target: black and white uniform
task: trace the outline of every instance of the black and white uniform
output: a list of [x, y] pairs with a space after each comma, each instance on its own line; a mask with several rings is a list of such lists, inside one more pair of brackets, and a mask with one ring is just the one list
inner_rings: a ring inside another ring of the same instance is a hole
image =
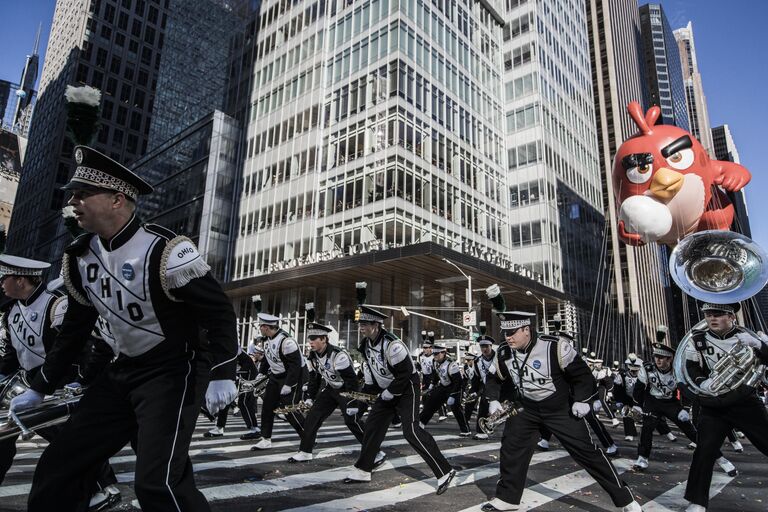
[[[298, 403], [302, 397], [302, 390], [306, 368], [306, 362], [295, 339], [280, 328], [274, 336], [265, 340], [264, 344], [265, 358], [269, 366], [269, 380], [263, 397], [262, 410], [262, 425], [261, 429], [263, 438], [267, 439], [271, 438], [274, 422], [274, 410], [279, 407]], [[287, 421], [301, 437], [304, 430], [304, 416], [300, 413], [295, 412], [284, 415]], [[282, 386], [287, 386], [292, 389], [287, 395], [281, 395]]]
[[514, 398], [502, 395], [502, 382], [513, 381], [516, 397], [524, 409], [519, 414], [510, 416], [505, 424], [500, 455], [500, 476], [496, 490], [496, 497], [510, 504], [519, 504], [526, 484], [526, 475], [540, 432], [540, 426], [546, 426], [558, 439], [571, 456], [609, 493], [615, 506], [624, 507], [633, 501], [633, 495], [604, 453], [593, 443], [586, 422], [573, 416], [570, 409], [573, 402], [591, 403], [596, 395], [595, 382], [586, 364], [577, 354], [571, 344], [556, 337], [545, 335], [538, 337], [532, 331], [532, 339], [524, 351], [497, 351], [497, 357], [489, 373], [486, 386], [486, 396], [490, 401]]
[[419, 356], [419, 366], [421, 374], [422, 380], [422, 388], [427, 389], [432, 382], [432, 377], [434, 354], [426, 355], [422, 352]]
[[[233, 307], [192, 242], [159, 226], [142, 224], [135, 216], [109, 241], [91, 234], [80, 235], [65, 251], [61, 267], [70, 302], [60, 331], [31, 387], [42, 393], [51, 392], [82, 347], [98, 318], [101, 334], [120, 354], [85, 392], [72, 416], [42, 455], [34, 476], [29, 502], [29, 511], [75, 510], [89, 499], [87, 491], [98, 466], [133, 440], [136, 449], [135, 492], [143, 511], [209, 511], [208, 503], [195, 486], [188, 449], [209, 380], [234, 379], [237, 349], [236, 322]], [[202, 345], [199, 336], [200, 329], [206, 330], [208, 342]]]
[[[631, 408], [637, 404], [634, 400], [633, 396], [634, 388], [638, 378], [639, 370], [637, 375], [633, 375], [628, 370], [620, 369], [613, 377], [614, 381], [613, 394], [616, 402], [620, 409], [624, 406]], [[622, 417], [624, 432], [625, 436], [637, 437], [638, 433], [635, 421], [631, 414], [627, 413]], [[659, 417], [657, 422], [656, 429], [659, 434], [666, 435], [671, 432], [665, 417]]]
[[418, 420], [424, 425], [427, 425], [435, 413], [443, 405], [452, 397], [454, 402], [449, 406], [454, 415], [461, 433], [468, 433], [469, 429], [461, 403], [461, 399], [463, 383], [462, 369], [459, 363], [446, 356], [442, 363], [433, 360], [432, 382], [431, 384], [432, 390], [427, 397]]
[[[2, 341], [5, 347], [0, 365], [0, 374], [9, 376], [19, 370], [23, 370], [28, 381], [32, 380], [40, 370], [45, 359], [46, 349], [52, 346], [58, 328], [64, 317], [57, 312], [66, 311], [67, 305], [67, 297], [47, 291], [45, 283], [41, 283], [27, 300], [17, 300], [10, 303], [2, 318], [3, 330], [6, 337]], [[102, 340], [90, 338], [73, 367], [61, 381], [60, 386], [76, 381], [85, 386], [89, 385], [111, 360], [113, 356], [111, 349]], [[3, 480], [15, 457], [17, 436], [0, 441], [0, 485]], [[109, 463], [104, 463], [98, 476], [96, 486], [91, 493], [118, 482]], [[56, 426], [35, 430], [39, 434], [50, 443], [58, 432], [60, 427]]]
[[[239, 393], [236, 402], [247, 428], [254, 429], [258, 427], [257, 410], [257, 399], [254, 393]], [[257, 366], [248, 354], [241, 348], [237, 356], [237, 375], [238, 379], [251, 380], [255, 379], [258, 374]], [[225, 428], [229, 414], [229, 410], [232, 404], [229, 404], [218, 412], [216, 420], [216, 424], [218, 428]]]
[[340, 396], [341, 392], [358, 391], [359, 387], [349, 354], [343, 348], [327, 344], [324, 353], [311, 352], [308, 359], [310, 367], [314, 369], [311, 375], [307, 391], [309, 398], [313, 400], [313, 404], [306, 417], [300, 450], [307, 453], [312, 453], [318, 431], [322, 424], [336, 408], [340, 409], [346, 425], [358, 441], [362, 443], [364, 424], [360, 419], [360, 414], [348, 415], [345, 410], [349, 407], [357, 407], [354, 400]]
[[[671, 368], [666, 372], [662, 372], [654, 363], [645, 363], [638, 374], [638, 378], [633, 390], [633, 396], [635, 403], [643, 409], [644, 417], [638, 449], [638, 455], [648, 459], [652, 449], [653, 432], [661, 418], [665, 418], [675, 423], [680, 429], [692, 442], [696, 442], [697, 432], [690, 419], [684, 422], [677, 417], [683, 408], [676, 395], [677, 385]], [[719, 453], [718, 458], [723, 455]]]
[[433, 437], [419, 426], [418, 419], [420, 392], [420, 379], [414, 364], [404, 343], [382, 327], [376, 339], [363, 338], [358, 349], [362, 355], [368, 371], [364, 372], [365, 382], [363, 392], [375, 394], [386, 390], [395, 397], [385, 401], [381, 396], [371, 406], [365, 426], [361, 454], [355, 465], [360, 470], [371, 472], [374, 466], [374, 461], [382, 443], [394, 414], [398, 413], [401, 419], [403, 435], [408, 442], [425, 461], [438, 478], [447, 475], [452, 468], [441, 452]]
[[487, 418], [489, 403], [485, 395], [485, 391], [488, 373], [493, 366], [496, 356], [496, 350], [491, 350], [488, 359], [481, 354], [475, 358], [474, 368], [475, 368], [471, 389], [471, 391], [477, 393], [479, 397], [478, 402], [478, 407], [476, 427], [476, 432], [480, 433], [481, 431], [479, 423], [481, 418]]
[[[477, 391], [475, 386], [476, 376], [476, 372], [474, 366], [467, 363], [464, 363], [462, 371], [464, 379], [462, 395], [464, 396], [468, 396], [472, 393]], [[477, 400], [471, 402], [467, 402], [463, 409], [465, 420], [467, 424], [469, 424], [472, 416], [477, 405]], [[473, 362], [476, 360], [477, 356], [474, 357]]]
[[[734, 429], [742, 431], [755, 447], [768, 456], [768, 412], [758, 397], [754, 388], [743, 386], [730, 392], [727, 400], [721, 402], [700, 399], [700, 417], [698, 423], [698, 441], [691, 465], [685, 494], [685, 498], [692, 503], [707, 507], [714, 463], [720, 456], [720, 448], [728, 431]], [[708, 378], [713, 367], [738, 342], [736, 335], [741, 332], [750, 333], [741, 327], [734, 327], [731, 331], [721, 336], [710, 330], [695, 332], [693, 336], [694, 348], [689, 348], [686, 353], [688, 374], [697, 385]], [[768, 364], [768, 344], [761, 342], [761, 348], [755, 351], [762, 364]]]
[[601, 408], [608, 418], [613, 420], [616, 416], [609, 406], [607, 400], [607, 396], [608, 392], [612, 391], [613, 385], [613, 377], [610, 369], [604, 367], [599, 369], [593, 369], [592, 372], [594, 378], [597, 384], [598, 394], [598, 399], [600, 402]]

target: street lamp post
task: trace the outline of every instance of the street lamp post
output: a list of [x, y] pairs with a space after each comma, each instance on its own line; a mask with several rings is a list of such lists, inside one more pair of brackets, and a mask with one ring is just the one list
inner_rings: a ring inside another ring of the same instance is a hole
[[545, 334], [549, 334], [548, 329], [548, 325], [546, 315], [546, 306], [545, 299], [542, 299], [537, 296], [530, 290], [526, 290], [525, 295], [532, 297], [539, 301], [542, 305], [542, 319], [543, 329]]
[[468, 281], [467, 285], [466, 294], [465, 298], [468, 304], [469, 311], [472, 311], [473, 306], [472, 301], [472, 278], [461, 270], [461, 268], [453, 262], [446, 258], [442, 258], [443, 261], [451, 265], [459, 271]]

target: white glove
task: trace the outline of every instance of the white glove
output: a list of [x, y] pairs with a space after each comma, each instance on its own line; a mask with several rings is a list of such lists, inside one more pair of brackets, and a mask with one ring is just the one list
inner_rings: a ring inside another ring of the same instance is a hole
[[313, 404], [313, 400], [308, 398], [309, 399], [305, 399], [304, 402], [308, 407], [311, 407]]
[[617, 410], [621, 410], [623, 407], [623, 403], [617, 401], [615, 405]]
[[581, 418], [585, 416], [590, 413], [591, 409], [590, 404], [582, 402], [575, 402], [572, 406], [572, 412], [577, 418]]
[[387, 401], [392, 400], [394, 397], [394, 395], [386, 389], [380, 395], [382, 400]]
[[644, 415], [643, 409], [639, 406], [633, 406], [632, 409], [634, 411], [638, 414], [642, 415], [643, 413]]
[[500, 289], [500, 288], [497, 283], [492, 285], [486, 288], [486, 293], [488, 297], [489, 298], [493, 298], [501, 294]]
[[493, 414], [498, 411], [502, 410], [502, 407], [499, 401], [495, 400], [489, 403], [489, 414]]
[[449, 397], [447, 400], [447, 406], [449, 406], [449, 407], [454, 405], [456, 400], [455, 399], [454, 397]]
[[690, 421], [690, 416], [687, 410], [683, 409], [679, 412], [678, 416], [678, 420], [682, 422], [686, 422]]
[[45, 395], [32, 389], [27, 389], [26, 391], [12, 399], [9, 407], [10, 411], [19, 412], [35, 407], [42, 403]]
[[614, 398], [613, 395], [612, 391], [608, 391], [606, 395], [606, 400], [609, 401], [613, 399]]
[[595, 400], [592, 405], [593, 409], [596, 413], [600, 412], [602, 406], [599, 400]]
[[622, 379], [621, 375], [617, 373], [613, 377], [614, 384], [621, 385], [622, 383]]
[[305, 392], [308, 390], [308, 385], [306, 384], [305, 383], [302, 387], [302, 391]]
[[350, 407], [346, 408], [346, 414], [349, 416], [354, 416], [359, 413], [359, 409], [355, 407]]
[[206, 407], [212, 416], [215, 414], [233, 401], [237, 395], [237, 388], [232, 380], [226, 379], [221, 380], [211, 380], [206, 391], [205, 399]]
[[287, 395], [291, 393], [292, 389], [290, 386], [284, 385], [283, 385], [280, 391], [280, 395], [283, 396]]
[[762, 347], [763, 341], [760, 339], [746, 332], [740, 332], [736, 334], [736, 337], [742, 344], [756, 349], [760, 349]]

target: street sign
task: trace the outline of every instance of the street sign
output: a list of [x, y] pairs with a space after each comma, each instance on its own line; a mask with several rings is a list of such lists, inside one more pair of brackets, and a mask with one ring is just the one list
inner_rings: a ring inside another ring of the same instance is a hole
[[469, 311], [471, 312], [467, 312], [463, 313], [462, 318], [462, 324], [464, 327], [475, 326], [476, 324], [476, 311]]

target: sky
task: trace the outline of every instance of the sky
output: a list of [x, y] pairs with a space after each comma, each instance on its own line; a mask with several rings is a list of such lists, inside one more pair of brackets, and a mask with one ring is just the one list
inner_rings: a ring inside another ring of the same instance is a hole
[[[768, 172], [760, 158], [761, 147], [768, 147], [765, 135], [768, 118], [768, 100], [763, 99], [765, 86], [768, 81], [768, 32], [765, 27], [768, 16], [768, 0], [738, 0], [726, 3], [721, 0], [660, 0], [673, 29], [685, 26], [688, 21], [692, 21], [699, 68], [706, 96], [711, 126], [729, 124], [743, 165], [752, 172], [753, 179], [746, 189], [753, 239], [768, 251], [768, 221], [760, 221], [768, 218]], [[0, 0], [0, 79], [19, 82], [26, 56], [32, 49], [38, 24], [42, 23], [43, 29], [40, 46], [41, 75], [44, 55], [55, 4], [55, 0]]]

